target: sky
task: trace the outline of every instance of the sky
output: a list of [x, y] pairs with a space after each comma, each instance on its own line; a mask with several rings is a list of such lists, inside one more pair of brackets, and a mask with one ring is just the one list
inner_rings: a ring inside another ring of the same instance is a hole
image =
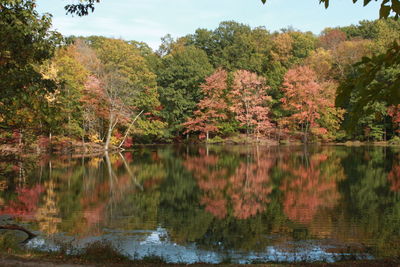
[[53, 28], [65, 35], [87, 36], [92, 35], [102, 35], [108, 37], [146, 42], [152, 49], [157, 49], [161, 42], [160, 38], [170, 33], [174, 38], [194, 33], [197, 28], [216, 29], [221, 21], [233, 20], [254, 27], [263, 26], [272, 32], [289, 26], [302, 31], [311, 31], [317, 35], [326, 27], [344, 26], [357, 23], [361, 20], [373, 20], [378, 18], [379, 3], [372, 1], [367, 7], [363, 7], [361, 0], [354, 4], [349, 0], [331, 0], [330, 8], [326, 9], [319, 4], [319, 0], [268, 0], [264, 6], [260, 0], [102, 0], [96, 7], [95, 12], [85, 17], [66, 15], [64, 9], [65, 4], [77, 2], [77, 0], [37, 0], [37, 10], [41, 13], [49, 13], [53, 15]]

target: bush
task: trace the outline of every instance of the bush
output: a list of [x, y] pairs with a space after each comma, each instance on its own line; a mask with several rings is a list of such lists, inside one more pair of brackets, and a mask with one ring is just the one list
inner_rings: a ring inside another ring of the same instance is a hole
[[224, 143], [224, 139], [223, 139], [219, 136], [215, 136], [214, 138], [210, 138], [208, 141], [208, 143], [212, 144], [215, 143], [213, 144], [218, 143]]
[[394, 136], [390, 141], [389, 139], [389, 144], [392, 145], [400, 145], [400, 137], [398, 136]]
[[80, 256], [85, 259], [91, 261], [101, 262], [114, 261], [112, 262], [119, 261], [129, 261], [129, 258], [122, 253], [120, 249], [115, 247], [114, 245], [109, 242], [105, 241], [97, 241], [88, 245], [84, 250], [84, 251]]

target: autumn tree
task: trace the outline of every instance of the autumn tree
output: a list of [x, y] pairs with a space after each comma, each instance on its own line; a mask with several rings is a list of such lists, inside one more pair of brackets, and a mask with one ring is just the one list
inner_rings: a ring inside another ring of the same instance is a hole
[[271, 52], [271, 60], [275, 62], [279, 62], [282, 65], [286, 67], [290, 67], [290, 62], [292, 58], [293, 43], [293, 39], [289, 33], [283, 33], [278, 35], [273, 39], [273, 40]]
[[206, 137], [208, 142], [209, 133], [215, 133], [219, 131], [219, 123], [223, 120], [227, 118], [226, 112], [227, 104], [224, 98], [227, 88], [227, 81], [228, 75], [226, 71], [218, 68], [211, 76], [207, 77], [205, 83], [201, 85], [201, 87], [204, 97], [197, 105], [197, 109], [194, 113], [193, 117], [188, 119], [183, 125], [187, 128], [184, 133], [195, 132], [201, 132], [200, 138]]
[[269, 117], [270, 109], [268, 105], [272, 98], [267, 93], [268, 88], [265, 84], [265, 79], [261, 77], [257, 76], [257, 74], [244, 70], [239, 70], [234, 73], [234, 78], [231, 92], [229, 94], [229, 98], [232, 103], [230, 110], [236, 114], [236, 118], [245, 129], [248, 135], [252, 129], [257, 138], [262, 134], [268, 133], [271, 129], [273, 127]]
[[332, 51], [332, 57], [333, 57], [335, 72], [336, 70], [337, 79], [343, 79], [349, 74], [354, 74], [355, 70], [353, 64], [357, 63], [364, 57], [370, 55], [371, 47], [372, 43], [368, 40], [355, 40], [353, 41], [346, 41], [339, 43], [337, 47]]
[[318, 48], [310, 53], [308, 57], [305, 59], [304, 64], [311, 68], [315, 73], [317, 76], [318, 81], [321, 82], [329, 80], [333, 80], [334, 73], [333, 68], [334, 70], [334, 64], [333, 59], [332, 52], [323, 48]]
[[312, 130], [318, 133], [326, 133], [327, 129], [320, 127], [319, 120], [322, 114], [329, 108], [334, 108], [334, 100], [331, 95], [326, 95], [323, 86], [317, 82], [317, 76], [309, 67], [301, 66], [290, 70], [286, 74], [282, 89], [284, 93], [284, 97], [281, 99], [284, 108], [292, 113], [288, 118], [289, 126], [295, 129], [300, 128], [303, 136], [303, 141], [307, 144], [309, 134]]
[[62, 47], [57, 50], [53, 59], [42, 66], [42, 71], [44, 76], [57, 82], [57, 88], [53, 93], [49, 93], [47, 98], [50, 100], [47, 109], [45, 109], [46, 115], [43, 123], [45, 124], [49, 135], [58, 134], [73, 137], [83, 137], [82, 122], [82, 107], [81, 102], [84, 90], [84, 85], [87, 80], [88, 72], [86, 68], [77, 60], [78, 55], [75, 44], [70, 46]]
[[82, 120], [83, 125], [82, 126], [85, 136], [87, 136], [90, 141], [98, 143], [104, 139], [104, 128], [103, 124], [107, 121], [108, 116], [107, 99], [104, 89], [101, 82], [99, 78], [94, 75], [90, 75], [85, 83], [82, 99], [81, 98], [83, 116]]
[[396, 132], [400, 132], [400, 104], [396, 106], [394, 105], [388, 107], [388, 114], [391, 118], [393, 123], [393, 126], [396, 131]]
[[[107, 106], [107, 128], [104, 139], [105, 141], [105, 149], [109, 148], [113, 132], [119, 123], [120, 127], [125, 127], [127, 132], [124, 136], [127, 136], [132, 124], [138, 119], [137, 115], [142, 113], [151, 114], [159, 105], [155, 75], [149, 71], [146, 61], [135, 47], [122, 40], [101, 38], [95, 40], [94, 45], [98, 49], [95, 49], [95, 53], [91, 52], [92, 56], [82, 57], [86, 63], [88, 68], [92, 70], [95, 77], [93, 85], [98, 92], [103, 91], [99, 95], [104, 97], [105, 101], [103, 104]], [[90, 48], [85, 49], [90, 51]]]
[[323, 48], [328, 50], [332, 50], [336, 48], [340, 43], [346, 41], [347, 37], [345, 33], [339, 29], [327, 29], [325, 30], [324, 30], [319, 38], [319, 45]]
[[94, 49], [88, 46], [85, 41], [81, 39], [76, 39], [74, 45], [76, 52], [76, 59], [84, 66], [88, 73], [88, 77], [85, 81], [81, 99], [80, 98], [82, 113], [82, 128], [86, 137], [92, 142], [101, 142], [104, 138], [104, 125], [108, 118], [107, 97], [100, 78], [104, 71], [104, 67], [97, 55]]

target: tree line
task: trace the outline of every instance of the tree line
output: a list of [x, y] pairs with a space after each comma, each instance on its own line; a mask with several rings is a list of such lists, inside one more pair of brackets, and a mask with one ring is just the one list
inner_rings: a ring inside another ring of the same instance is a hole
[[[0, 101], [0, 138], [3, 143], [49, 144], [52, 140], [102, 144], [107, 150], [111, 147], [128, 147], [135, 143], [172, 142], [187, 139], [193, 141], [203, 140], [212, 141], [241, 136], [249, 137], [253, 140], [295, 140], [306, 142], [359, 140], [364, 141], [379, 141], [396, 140], [400, 125], [399, 82], [400, 70], [397, 54], [400, 50], [397, 42], [400, 31], [400, 23], [393, 19], [361, 22], [357, 25], [324, 29], [320, 35], [288, 28], [272, 33], [265, 27], [253, 27], [233, 21], [224, 21], [214, 30], [198, 29], [193, 33], [179, 38], [163, 37], [160, 47], [154, 52], [146, 43], [95, 36], [85, 37], [63, 36], [51, 30], [51, 15], [39, 15], [35, 9], [35, 1], [10, 1], [0, 4], [0, 36], [2, 41], [0, 49], [0, 86], [2, 91]], [[388, 59], [389, 52], [394, 56]]]

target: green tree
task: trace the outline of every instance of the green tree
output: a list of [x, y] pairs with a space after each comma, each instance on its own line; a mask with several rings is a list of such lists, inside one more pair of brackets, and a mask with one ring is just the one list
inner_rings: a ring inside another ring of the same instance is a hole
[[[348, 75], [346, 79], [342, 82], [338, 90], [338, 95], [336, 100], [336, 104], [347, 109], [348, 112], [345, 118], [345, 126], [352, 132], [354, 136], [361, 136], [365, 135], [368, 139], [381, 140], [388, 129], [386, 124], [391, 121], [387, 116], [387, 110], [388, 106], [400, 103], [400, 93], [398, 92], [400, 71], [398, 65], [389, 68], [373, 69], [375, 68], [368, 69], [369, 75], [366, 70], [371, 65], [364, 61], [356, 67], [356, 71], [352, 75]], [[369, 77], [371, 73], [375, 73], [373, 77]]]
[[267, 56], [271, 46], [271, 34], [264, 28], [260, 27], [252, 29], [247, 25], [232, 21], [225, 21], [220, 23], [218, 27], [213, 32], [205, 29], [200, 29], [196, 30], [195, 34], [188, 36], [188, 44], [192, 44], [206, 52], [211, 63], [216, 68], [223, 68], [230, 71], [241, 69], [247, 70], [261, 74], [265, 68]]
[[186, 118], [191, 116], [197, 104], [202, 97], [200, 85], [204, 80], [206, 76], [210, 75], [213, 69], [208, 60], [206, 53], [200, 49], [193, 46], [178, 46], [169, 54], [162, 58], [162, 62], [160, 67], [157, 72], [157, 79], [159, 87], [160, 100], [163, 107], [161, 111], [163, 119], [164, 117], [173, 131], [179, 129]]
[[45, 122], [47, 124], [48, 134], [60, 134], [75, 137], [83, 137], [82, 121], [83, 117], [82, 110], [82, 105], [81, 101], [83, 96], [84, 85], [88, 77], [88, 72], [82, 64], [77, 59], [77, 53], [75, 44], [70, 46], [58, 49], [53, 59], [42, 67], [44, 75], [58, 82], [57, 88], [54, 93], [49, 95], [50, 102], [49, 103], [49, 108], [46, 113]]
[[51, 23], [51, 16], [47, 14], [40, 16], [35, 9], [35, 1], [25, 0], [7, 0], [0, 3], [0, 87], [1, 94], [0, 101], [0, 127], [6, 130], [13, 130], [17, 129], [21, 132], [25, 130], [40, 130], [43, 116], [42, 111], [47, 106], [48, 102], [46, 98], [47, 94], [55, 89], [56, 84], [53, 80], [45, 78], [40, 72], [38, 67], [46, 60], [51, 58], [55, 50], [56, 45], [61, 41], [60, 35], [56, 32], [50, 31]]

